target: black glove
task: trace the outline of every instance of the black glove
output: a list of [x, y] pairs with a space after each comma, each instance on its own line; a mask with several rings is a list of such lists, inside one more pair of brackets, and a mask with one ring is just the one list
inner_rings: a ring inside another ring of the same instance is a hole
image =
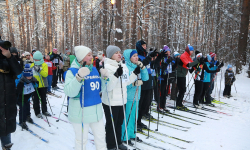
[[155, 51], [158, 49], [155, 49], [150, 55], [150, 57], [154, 57], [157, 56], [157, 52]]
[[216, 64], [217, 67], [219, 65], [219, 61], [217, 61]]
[[166, 55], [164, 51], [161, 52], [161, 57], [167, 57], [167, 53]]
[[201, 57], [197, 60], [201, 63], [199, 64], [204, 64], [205, 60], [204, 61], [204, 57]]
[[120, 77], [123, 73], [123, 69], [120, 64], [119, 66], [114, 74], [114, 76], [118, 77], [116, 78]]
[[168, 57], [167, 62], [169, 65], [172, 61], [172, 57]]
[[39, 66], [36, 66], [35, 64], [34, 69], [36, 72], [40, 72], [41, 71]]
[[133, 73], [136, 75], [140, 74], [140, 67], [138, 66], [134, 69]]
[[220, 68], [224, 66], [223, 60], [222, 63], [217, 67]]
[[209, 67], [210, 68], [214, 67], [214, 63], [211, 63]]

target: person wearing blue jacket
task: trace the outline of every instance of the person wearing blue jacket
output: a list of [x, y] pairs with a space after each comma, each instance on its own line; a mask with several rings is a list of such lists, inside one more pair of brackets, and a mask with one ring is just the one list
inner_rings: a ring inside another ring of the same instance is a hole
[[[217, 69], [219, 65], [219, 60], [218, 62], [217, 57], [215, 53], [210, 52], [209, 55], [210, 55], [212, 59], [210, 63], [210, 67], [213, 67], [213, 69]], [[211, 79], [209, 92], [211, 100], [214, 100], [213, 96], [212, 98], [211, 95], [212, 94], [214, 87], [214, 82], [217, 74], [215, 73], [211, 73]]]
[[[81, 150], [82, 145], [84, 150], [85, 150], [88, 139], [89, 128], [91, 128], [92, 132], [94, 136], [95, 144], [97, 150], [106, 150], [105, 133], [103, 118], [102, 101], [99, 94], [101, 90], [101, 80], [98, 73], [97, 68], [93, 67], [92, 60], [93, 58], [91, 49], [87, 47], [83, 46], [74, 47], [76, 58], [75, 58], [66, 74], [64, 91], [66, 95], [70, 97], [69, 101], [68, 116], [70, 122], [71, 122], [75, 132], [75, 150]], [[81, 136], [83, 133], [83, 141], [81, 141]], [[81, 128], [83, 123], [83, 129]], [[102, 70], [99, 71], [102, 72]]]
[[[136, 126], [135, 124], [137, 120], [138, 116], [138, 110], [139, 102], [141, 94], [141, 85], [144, 83], [141, 81], [147, 81], [149, 78], [148, 72], [146, 68], [142, 63], [143, 62], [138, 61], [138, 55], [136, 50], [128, 49], [129, 50], [125, 50], [124, 53], [125, 63], [129, 71], [129, 75], [132, 74], [135, 69], [140, 69], [140, 74], [137, 75], [137, 79], [132, 83], [133, 84], [127, 85], [127, 95], [126, 114], [127, 130], [128, 134], [128, 138], [129, 144], [132, 144], [131, 139], [134, 140], [135, 140], [135, 136]], [[125, 122], [124, 120], [122, 127], [122, 141], [127, 141], [125, 134]], [[136, 140], [140, 140], [138, 137]]]

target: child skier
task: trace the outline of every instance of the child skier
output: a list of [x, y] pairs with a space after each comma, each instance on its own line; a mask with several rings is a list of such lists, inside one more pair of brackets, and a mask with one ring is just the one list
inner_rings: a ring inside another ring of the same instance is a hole
[[47, 116], [51, 116], [49, 112], [47, 111], [47, 107], [46, 96], [48, 84], [47, 78], [48, 74], [48, 66], [44, 61], [42, 53], [40, 51], [36, 51], [33, 56], [34, 63], [31, 64], [30, 68], [34, 69], [33, 70], [33, 75], [39, 82], [38, 92], [40, 97], [37, 96], [39, 95], [34, 95], [33, 104], [34, 109], [35, 113], [35, 114], [38, 118], [42, 118], [40, 111], [39, 99], [41, 100], [42, 110], [43, 115]]
[[[129, 71], [126, 65], [122, 64], [121, 57], [121, 51], [119, 47], [115, 46], [109, 45], [106, 50], [107, 58], [105, 58], [104, 63], [104, 68], [108, 70], [109, 77], [108, 81], [102, 79], [102, 96], [103, 106], [106, 118], [106, 138], [107, 148], [111, 150], [116, 148], [116, 144], [114, 131], [115, 130], [118, 146], [119, 149], [123, 150], [127, 150], [126, 146], [122, 144], [121, 137], [121, 132], [122, 134], [121, 128], [123, 123], [124, 117], [124, 112], [123, 108], [127, 102], [127, 85], [129, 85], [134, 82], [137, 78], [137, 76], [140, 72], [140, 68], [136, 68], [129, 76]], [[110, 109], [111, 109], [113, 115], [111, 119], [111, 115]], [[112, 123], [112, 119], [114, 124], [114, 129], [113, 128]], [[120, 78], [121, 80], [122, 78], [122, 86], [121, 83]]]
[[21, 77], [17, 86], [17, 97], [19, 108], [19, 123], [22, 127], [24, 129], [28, 130], [28, 125], [27, 127], [26, 121], [30, 123], [33, 123], [33, 120], [31, 119], [30, 106], [30, 102], [29, 102], [32, 95], [37, 95], [37, 93], [36, 89], [38, 86], [38, 81], [33, 76], [33, 74], [32, 69], [31, 69], [29, 64], [26, 64]]
[[232, 65], [229, 64], [227, 69], [225, 73], [225, 87], [223, 92], [223, 96], [228, 98], [232, 97], [231, 92], [231, 87], [233, 83], [234, 81], [235, 83], [236, 77], [235, 79], [234, 72], [232, 70]]
[[[93, 134], [95, 139], [95, 145], [97, 150], [106, 150], [105, 133], [103, 119], [102, 102], [99, 94], [101, 86], [101, 82], [97, 68], [93, 67], [92, 60], [93, 58], [91, 49], [87, 47], [83, 46], [77, 46], [74, 48], [76, 57], [66, 74], [64, 91], [66, 95], [70, 97], [69, 102], [68, 117], [73, 126], [75, 133], [75, 150], [81, 150], [82, 146], [84, 150], [85, 150], [88, 138], [89, 128], [91, 128]], [[81, 141], [81, 135], [83, 134], [83, 141]], [[82, 127], [84, 132], [82, 134]], [[83, 114], [81, 113], [83, 108]], [[105, 69], [101, 70], [101, 72]], [[82, 126], [83, 122], [83, 128]]]
[[[141, 94], [141, 86], [143, 83], [143, 81], [147, 81], [149, 78], [148, 72], [145, 66], [143, 66], [142, 62], [138, 61], [138, 55], [136, 50], [133, 50], [129, 49], [124, 51], [124, 56], [126, 64], [127, 67], [129, 71], [129, 75], [132, 74], [135, 69], [139, 70], [140, 68], [140, 74], [137, 75], [137, 80], [135, 81], [131, 84], [127, 86], [127, 95], [126, 114], [126, 120], [127, 126], [128, 138], [129, 144], [134, 144], [130, 141], [132, 140], [130, 139], [135, 140], [135, 134], [136, 128], [135, 124], [137, 120], [138, 116], [138, 110], [139, 102]], [[125, 122], [123, 122], [122, 129], [122, 141], [126, 142], [125, 141], [127, 140], [125, 134]], [[136, 140], [139, 140], [138, 136]]]

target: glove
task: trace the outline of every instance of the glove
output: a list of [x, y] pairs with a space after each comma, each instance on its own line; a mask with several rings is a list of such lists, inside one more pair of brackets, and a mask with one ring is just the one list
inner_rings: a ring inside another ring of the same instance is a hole
[[199, 64], [204, 64], [205, 60], [204, 61], [204, 57], [201, 57], [197, 60], [201, 63]]
[[172, 57], [168, 57], [167, 62], [169, 65], [172, 61]]
[[76, 73], [76, 78], [80, 83], [84, 78], [84, 77], [90, 74], [90, 70], [86, 67], [83, 67], [79, 69], [77, 75]]
[[162, 51], [161, 54], [162, 57], [167, 57], [167, 53], [166, 55], [165, 52]]
[[41, 71], [40, 67], [35, 65], [34, 68], [34, 69], [36, 72], [40, 72]]
[[118, 79], [123, 73], [123, 69], [120, 64], [119, 66], [114, 74], [114, 77], [115, 75]]
[[214, 63], [211, 63], [209, 67], [210, 68], [214, 67]]
[[133, 72], [135, 75], [141, 74], [140, 73], [140, 67], [138, 65]]
[[155, 51], [158, 49], [155, 49], [150, 55], [150, 57], [154, 57], [157, 56], [157, 52]]
[[106, 69], [101, 68], [100, 71], [102, 80], [103, 79], [107, 79], [109, 75], [108, 70]]
[[217, 61], [215, 65], [218, 66], [219, 65], [219, 61]]
[[224, 66], [223, 60], [222, 63], [217, 67], [220, 68]]
[[145, 68], [146, 68], [141, 61], [138, 61], [137, 64], [143, 71]]
[[141, 86], [143, 83], [143, 81], [141, 80], [137, 80], [131, 84], [134, 86]]

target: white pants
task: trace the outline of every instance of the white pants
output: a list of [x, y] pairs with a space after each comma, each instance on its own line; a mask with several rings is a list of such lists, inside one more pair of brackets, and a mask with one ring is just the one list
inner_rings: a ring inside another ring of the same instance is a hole
[[[103, 121], [103, 119], [102, 119], [98, 122], [86, 124], [83, 124], [84, 125], [83, 138], [83, 150], [86, 150], [86, 145], [88, 140], [88, 136], [89, 128], [90, 127], [93, 133], [94, 137], [94, 142], [97, 150], [106, 150], [107, 148], [106, 149], [105, 133], [105, 129]], [[75, 123], [72, 123], [75, 133], [75, 150], [81, 150], [81, 144], [82, 146], [81, 140], [82, 128], [82, 124]]]

